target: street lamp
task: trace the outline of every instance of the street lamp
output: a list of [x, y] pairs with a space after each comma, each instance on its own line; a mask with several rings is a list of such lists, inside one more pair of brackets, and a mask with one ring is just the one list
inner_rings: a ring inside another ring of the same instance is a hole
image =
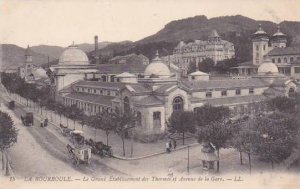
[[267, 133], [263, 133], [265, 134], [262, 134], [262, 137], [265, 141], [268, 146], [268, 151], [267, 152], [270, 159], [271, 160], [272, 170], [274, 169], [274, 165], [273, 160], [271, 156], [272, 156], [271, 153], [271, 141], [273, 138], [274, 137], [270, 137]]

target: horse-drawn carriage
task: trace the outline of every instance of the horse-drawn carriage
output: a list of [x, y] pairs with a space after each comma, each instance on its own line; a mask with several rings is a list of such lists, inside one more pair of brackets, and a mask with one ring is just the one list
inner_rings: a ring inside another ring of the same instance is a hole
[[21, 119], [24, 126], [33, 126], [34, 123], [33, 114], [32, 112], [26, 112], [25, 116], [21, 116]]
[[80, 163], [90, 164], [91, 154], [91, 148], [89, 146], [85, 145], [76, 146], [72, 146], [69, 144], [67, 144], [67, 148], [69, 157], [71, 159], [73, 164], [77, 166]]
[[101, 141], [97, 142], [95, 142], [91, 139], [87, 140], [86, 139], [85, 144], [86, 144], [90, 146], [91, 146], [91, 150], [93, 154], [96, 154], [100, 156], [101, 157], [108, 156], [106, 157], [111, 157], [113, 154], [111, 147], [111, 146], [106, 145], [102, 142]]
[[61, 124], [60, 125], [61, 132], [63, 136], [70, 136], [70, 132], [74, 130], [69, 128], [68, 127]]

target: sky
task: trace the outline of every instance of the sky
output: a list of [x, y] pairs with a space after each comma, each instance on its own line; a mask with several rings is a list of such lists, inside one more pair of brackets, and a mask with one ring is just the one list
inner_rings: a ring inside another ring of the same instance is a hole
[[28, 45], [33, 46], [43, 44], [49, 45], [66, 46], [70, 45], [73, 41], [77, 44], [82, 43], [93, 43], [93, 39], [95, 35], [99, 35], [99, 41], [108, 41], [115, 42], [127, 40], [135, 41], [156, 33], [164, 27], [168, 22], [198, 15], [205, 15], [209, 18], [221, 16], [234, 15], [238, 14], [258, 20], [268, 20], [278, 23], [285, 20], [294, 21], [300, 21], [300, 0], [0, 0], [0, 44], [9, 43], [24, 47]]

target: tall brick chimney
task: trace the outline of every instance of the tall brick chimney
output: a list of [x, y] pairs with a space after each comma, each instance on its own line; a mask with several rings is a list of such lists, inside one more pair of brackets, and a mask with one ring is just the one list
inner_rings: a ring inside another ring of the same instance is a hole
[[99, 64], [98, 48], [98, 37], [97, 34], [94, 38], [95, 46], [94, 54], [95, 58], [95, 63], [97, 67]]

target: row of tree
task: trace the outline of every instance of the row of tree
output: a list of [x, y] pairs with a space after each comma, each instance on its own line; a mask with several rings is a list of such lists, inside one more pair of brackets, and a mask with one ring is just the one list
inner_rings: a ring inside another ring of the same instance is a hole
[[213, 72], [221, 74], [225, 74], [229, 73], [231, 68], [234, 67], [238, 66], [237, 61], [235, 58], [218, 61], [215, 65], [215, 63], [211, 58], [207, 58], [197, 64], [195, 63], [197, 62], [190, 62], [188, 70], [188, 73], [191, 73], [196, 71], [199, 70], [206, 73], [210, 73]]
[[[199, 143], [207, 142], [213, 145], [217, 152], [218, 160], [219, 158], [219, 151], [223, 148], [236, 148], [240, 153], [241, 164], [243, 164], [242, 157], [242, 153], [246, 153], [248, 156], [250, 173], [251, 171], [251, 156], [254, 155], [258, 156], [261, 160], [270, 162], [273, 168], [275, 163], [280, 163], [289, 157], [297, 145], [297, 135], [299, 135], [299, 120], [296, 119], [300, 112], [299, 107], [299, 94], [295, 94], [292, 98], [284, 97], [276, 97], [265, 102], [265, 106], [268, 108], [266, 112], [254, 112], [250, 115], [245, 116], [238, 119], [230, 119], [230, 110], [226, 107], [215, 107], [207, 105], [199, 108], [194, 112], [188, 112], [188, 111], [173, 113], [168, 122], [169, 131], [173, 133], [175, 132], [184, 134], [185, 132], [195, 133]], [[217, 163], [217, 169], [219, 172], [219, 160]]]
[[76, 104], [70, 106], [66, 106], [61, 103], [54, 100], [53, 96], [49, 95], [50, 87], [46, 86], [41, 88], [38, 87], [34, 84], [27, 84], [24, 80], [20, 78], [15, 75], [7, 74], [2, 74], [2, 82], [3, 84], [9, 92], [15, 93], [29, 100], [29, 99], [35, 102], [39, 102], [40, 106], [52, 111], [56, 112], [60, 117], [60, 125], [62, 122], [61, 117], [64, 116], [67, 118], [67, 127], [68, 125], [68, 118], [74, 121], [74, 130], [75, 128], [76, 121], [81, 122], [82, 127], [85, 125], [93, 127], [97, 130], [100, 129], [105, 131], [107, 137], [106, 142], [108, 146], [109, 134], [114, 132], [120, 136], [122, 140], [123, 152], [125, 157], [125, 138], [132, 127], [133, 128], [135, 126], [136, 116], [134, 111], [129, 111], [124, 113], [117, 109], [111, 111], [105, 110], [98, 114], [89, 116], [85, 114], [83, 110], [78, 108]]

